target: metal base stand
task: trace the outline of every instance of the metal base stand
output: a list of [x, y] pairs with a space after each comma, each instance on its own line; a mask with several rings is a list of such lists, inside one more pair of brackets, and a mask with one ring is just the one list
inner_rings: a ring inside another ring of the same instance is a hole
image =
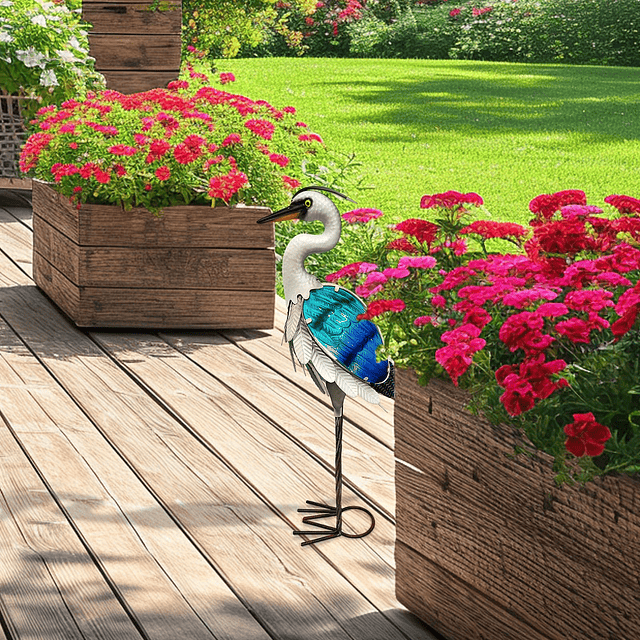
[[[313, 514], [302, 518], [302, 522], [318, 528], [320, 530], [293, 530], [294, 535], [320, 536], [301, 542], [303, 546], [342, 536], [349, 538], [360, 538], [369, 534], [375, 528], [375, 519], [372, 513], [363, 507], [357, 506], [342, 507], [342, 438], [343, 422], [342, 407], [344, 399], [344, 394], [334, 383], [328, 383], [327, 387], [334, 407], [336, 448], [335, 467], [336, 506], [307, 500], [306, 503], [317, 508], [300, 508], [297, 512]], [[369, 528], [362, 533], [352, 534], [344, 532], [342, 528], [342, 514], [349, 510], [358, 510], [367, 514], [371, 521]], [[335, 526], [319, 522], [318, 520], [335, 517]]]

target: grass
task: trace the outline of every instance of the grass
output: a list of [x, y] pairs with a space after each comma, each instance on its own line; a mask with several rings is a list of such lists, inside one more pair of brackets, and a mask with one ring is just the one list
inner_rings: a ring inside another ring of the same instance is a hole
[[277, 106], [295, 105], [300, 118], [323, 137], [328, 147], [345, 153], [356, 152], [366, 182], [376, 188], [355, 194], [359, 206], [380, 208], [394, 221], [417, 214], [421, 195], [450, 190], [479, 192], [495, 219], [528, 222], [528, 202], [538, 194], [572, 188], [585, 190], [590, 204], [602, 205], [604, 197], [615, 192], [640, 197], [638, 162], [640, 155], [640, 68], [533, 65], [463, 61], [262, 58], [219, 61], [220, 71], [232, 71], [238, 80], [230, 89], [256, 99], [265, 99]]

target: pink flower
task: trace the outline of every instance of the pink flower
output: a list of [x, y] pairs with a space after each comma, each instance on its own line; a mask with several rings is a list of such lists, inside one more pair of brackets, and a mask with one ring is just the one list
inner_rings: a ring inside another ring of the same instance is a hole
[[359, 208], [342, 214], [342, 217], [346, 222], [351, 224], [356, 223], [366, 223], [383, 215], [382, 211], [376, 209], [366, 208]]
[[421, 197], [420, 207], [424, 209], [439, 207], [451, 209], [463, 204], [472, 204], [479, 206], [483, 204], [483, 199], [476, 193], [472, 192], [465, 194], [451, 190], [446, 192], [432, 195], [425, 195]]
[[222, 141], [221, 145], [224, 147], [242, 143], [242, 137], [238, 134], [234, 133], [229, 135]]
[[381, 291], [388, 280], [388, 277], [382, 273], [375, 271], [368, 274], [364, 283], [356, 288], [357, 295], [364, 297], [369, 297]]
[[564, 303], [571, 309], [578, 311], [593, 312], [597, 312], [607, 307], [613, 307], [614, 303], [612, 302], [613, 292], [601, 289], [582, 289], [569, 291], [565, 297]]
[[573, 414], [574, 422], [564, 427], [564, 432], [567, 437], [565, 445], [566, 450], [577, 457], [583, 457], [585, 454], [592, 457], [601, 455], [604, 450], [604, 444], [611, 436], [610, 430], [605, 426], [596, 422], [594, 414], [590, 412], [582, 414]]
[[637, 199], [630, 196], [622, 195], [609, 195], [603, 200], [607, 203], [615, 207], [620, 213], [625, 214], [631, 213], [634, 214], [640, 214], [640, 200]]
[[356, 262], [344, 266], [339, 270], [331, 274], [327, 275], [325, 279], [329, 282], [334, 282], [344, 277], [354, 279], [358, 274], [362, 274], [377, 270], [378, 266], [376, 264], [363, 262]]
[[224, 85], [229, 83], [231, 82], [235, 82], [236, 79], [233, 73], [220, 73], [219, 78], [220, 83]]
[[208, 194], [213, 200], [218, 199], [228, 202], [248, 181], [247, 176], [243, 173], [232, 167], [227, 174], [213, 177], [209, 181], [209, 185]]
[[436, 295], [431, 298], [431, 305], [436, 308], [441, 308], [441, 309], [446, 307], [446, 302], [445, 298], [441, 295]]
[[502, 222], [498, 222], [483, 220], [477, 220], [460, 230], [460, 234], [476, 234], [486, 239], [497, 238], [521, 238], [525, 236], [527, 231], [524, 227], [516, 223]]
[[449, 16], [454, 17], [460, 14], [461, 13], [461, 9], [459, 8], [454, 8], [449, 12]]
[[414, 319], [413, 324], [418, 327], [424, 326], [428, 324], [435, 326], [437, 326], [436, 320], [431, 316], [421, 316]]
[[282, 179], [284, 183], [286, 188], [291, 189], [291, 190], [299, 188], [301, 184], [299, 180], [296, 179], [289, 176], [282, 176]]
[[383, 275], [389, 278], [401, 279], [409, 276], [411, 272], [407, 269], [397, 268], [388, 268], [383, 271]]
[[528, 289], [516, 291], [507, 294], [502, 298], [502, 302], [506, 305], [521, 309], [528, 306], [541, 299], [550, 300], [555, 299], [558, 295], [557, 293], [548, 289], [536, 288]]
[[436, 267], [436, 259], [431, 256], [404, 256], [399, 259], [398, 264], [398, 268], [402, 269], [413, 268], [426, 269]]
[[579, 318], [573, 317], [557, 323], [555, 327], [558, 332], [566, 337], [571, 341], [575, 343], [590, 343], [590, 326], [583, 320]]
[[554, 303], [549, 302], [541, 304], [536, 310], [536, 313], [544, 317], [556, 317], [566, 315], [569, 311], [568, 307], [562, 303]]

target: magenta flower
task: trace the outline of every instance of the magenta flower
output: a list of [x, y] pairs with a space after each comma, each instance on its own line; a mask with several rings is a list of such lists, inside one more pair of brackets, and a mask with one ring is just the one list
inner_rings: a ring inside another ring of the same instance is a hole
[[388, 268], [382, 272], [387, 278], [391, 278], [400, 279], [410, 276], [410, 271], [408, 269], [398, 268]]
[[377, 209], [365, 208], [359, 208], [342, 214], [342, 218], [349, 224], [360, 223], [366, 223], [382, 216], [383, 212]]
[[403, 256], [398, 262], [398, 268], [402, 269], [413, 268], [417, 268], [424, 269], [436, 267], [436, 259], [431, 256]]

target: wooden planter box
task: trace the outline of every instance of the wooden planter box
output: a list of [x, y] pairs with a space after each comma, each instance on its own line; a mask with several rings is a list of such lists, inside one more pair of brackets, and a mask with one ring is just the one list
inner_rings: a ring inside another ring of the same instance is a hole
[[397, 530], [397, 599], [445, 637], [454, 640], [490, 639], [537, 640], [629, 640], [640, 637], [640, 480], [628, 477], [606, 477], [584, 487], [554, 487], [550, 456], [542, 454], [512, 456], [514, 444], [522, 441], [511, 427], [496, 427], [464, 411], [465, 394], [448, 382], [433, 379], [427, 387], [420, 387], [413, 371], [398, 371], [395, 406]]
[[240, 328], [268, 329], [274, 326], [275, 285], [274, 225], [259, 225], [255, 222], [270, 211], [263, 207], [212, 208], [207, 206], [180, 206], [166, 208], [161, 219], [144, 209], [125, 211], [119, 206], [85, 205], [79, 210], [45, 183], [33, 181], [34, 281], [79, 327], [107, 327], [205, 329]]
[[157, 9], [151, 9], [156, 4], [151, 0], [128, 0], [124, 2], [116, 0], [82, 0], [82, 18], [93, 25], [89, 35], [90, 54], [96, 59], [95, 68], [104, 75], [109, 88], [128, 94], [165, 86], [178, 77], [181, 60], [181, 25], [182, 19], [181, 0], [161, 0]]

